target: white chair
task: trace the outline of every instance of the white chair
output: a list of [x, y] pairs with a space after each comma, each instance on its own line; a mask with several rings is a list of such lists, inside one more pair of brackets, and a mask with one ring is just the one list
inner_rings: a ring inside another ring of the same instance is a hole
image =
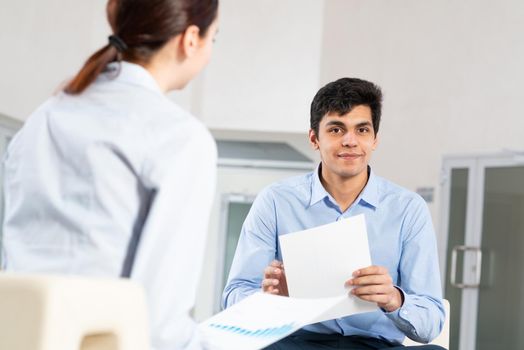
[[[145, 298], [141, 287], [129, 280], [84, 278], [47, 275], [28, 275], [0, 272], [0, 349], [29, 350], [149, 350], [149, 336]], [[431, 344], [439, 345], [445, 348], [449, 348], [449, 302], [445, 299], [446, 319], [442, 332]], [[406, 338], [403, 345], [422, 345]]]
[[136, 284], [127, 280], [109, 279], [98, 279], [41, 275], [28, 275], [0, 272], [0, 349], [26, 350], [149, 350], [149, 336], [145, 298], [142, 288]]
[[[449, 350], [449, 340], [450, 318], [450, 305], [448, 300], [443, 299], [444, 307], [445, 305], [446, 316], [444, 325], [442, 330], [439, 336], [433, 340], [430, 344], [437, 345], [441, 346]], [[408, 346], [419, 345], [423, 345], [412, 340], [406, 337], [405, 342], [404, 340], [403, 345]]]

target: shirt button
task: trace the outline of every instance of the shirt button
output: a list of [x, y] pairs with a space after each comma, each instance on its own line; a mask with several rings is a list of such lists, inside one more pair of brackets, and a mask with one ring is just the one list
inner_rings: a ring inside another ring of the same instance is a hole
[[409, 312], [405, 310], [401, 312], [403, 313], [401, 314], [407, 315], [408, 313]]

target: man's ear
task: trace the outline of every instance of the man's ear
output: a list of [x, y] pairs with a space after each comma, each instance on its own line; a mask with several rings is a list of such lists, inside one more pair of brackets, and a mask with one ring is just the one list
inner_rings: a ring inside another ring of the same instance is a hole
[[197, 51], [200, 45], [200, 37], [199, 32], [200, 32], [199, 28], [195, 25], [190, 25], [182, 34], [182, 39], [181, 43], [183, 52], [186, 57], [193, 57]]
[[375, 138], [372, 146], [372, 150], [375, 151], [379, 143], [379, 138], [377, 134], [375, 134]]
[[309, 141], [313, 149], [318, 150], [319, 148], [318, 142], [318, 138], [316, 133], [315, 130], [311, 129], [309, 131]]

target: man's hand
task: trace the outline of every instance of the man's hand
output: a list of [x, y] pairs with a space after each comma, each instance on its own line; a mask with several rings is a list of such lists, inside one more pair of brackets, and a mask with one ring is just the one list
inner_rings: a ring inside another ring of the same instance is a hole
[[283, 263], [274, 259], [269, 266], [265, 268], [264, 273], [264, 278], [262, 282], [262, 288], [263, 292], [278, 295], [285, 296], [289, 296]]
[[391, 276], [389, 274], [387, 269], [381, 266], [371, 266], [355, 271], [353, 274], [353, 278], [346, 282], [346, 286], [356, 287], [351, 290], [351, 293], [363, 300], [374, 302], [381, 308], [389, 312], [393, 312], [402, 306], [403, 302], [403, 298], [401, 292], [393, 285]]

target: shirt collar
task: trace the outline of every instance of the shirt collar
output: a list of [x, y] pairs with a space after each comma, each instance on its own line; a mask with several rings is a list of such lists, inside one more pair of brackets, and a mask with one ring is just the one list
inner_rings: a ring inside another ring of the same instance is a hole
[[[378, 206], [379, 198], [379, 188], [378, 179], [372, 170], [368, 165], [369, 177], [367, 183], [363, 190], [357, 199], [358, 202], [363, 201], [372, 206], [376, 208]], [[311, 206], [322, 200], [326, 197], [330, 198], [331, 201], [335, 202], [331, 195], [328, 193], [322, 184], [320, 178], [321, 162], [317, 167], [313, 174], [312, 178], [311, 191], [310, 206]]]
[[114, 62], [109, 63], [101, 76], [101, 79], [105, 79], [143, 87], [158, 93], [164, 95], [158, 84], [151, 74], [144, 68], [140, 65], [124, 61]]
[[319, 175], [321, 167], [321, 162], [317, 167], [313, 174], [312, 179], [312, 186], [310, 202], [310, 206], [314, 205], [315, 204], [326, 197], [326, 196], [330, 196], [323, 186], [320, 180], [320, 175]]
[[379, 182], [377, 177], [374, 173], [372, 169], [368, 165], [369, 176], [368, 181], [361, 194], [359, 198], [375, 208], [378, 206], [379, 200]]

